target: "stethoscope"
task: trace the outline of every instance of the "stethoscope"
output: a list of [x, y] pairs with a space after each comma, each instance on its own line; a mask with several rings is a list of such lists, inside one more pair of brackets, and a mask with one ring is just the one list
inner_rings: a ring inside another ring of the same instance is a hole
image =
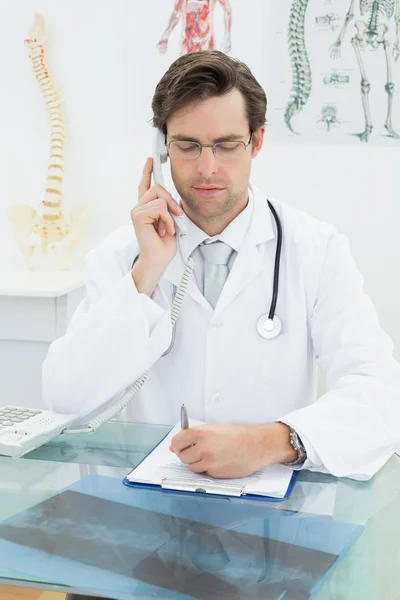
[[282, 227], [278, 216], [275, 209], [269, 200], [267, 200], [270, 211], [271, 211], [275, 221], [277, 230], [277, 242], [276, 246], [274, 270], [273, 281], [273, 291], [270, 309], [268, 314], [263, 314], [257, 321], [257, 332], [263, 337], [267, 339], [273, 339], [279, 336], [282, 330], [282, 323], [278, 316], [275, 313], [278, 295], [279, 283], [279, 276], [282, 240]]
[[[262, 338], [269, 339], [273, 339], [278, 337], [282, 331], [282, 323], [280, 319], [275, 313], [278, 295], [279, 285], [279, 276], [282, 241], [282, 228], [280, 220], [275, 209], [269, 200], [267, 200], [268, 205], [276, 223], [277, 233], [277, 240], [275, 256], [273, 282], [273, 290], [271, 303], [269, 312], [260, 316], [257, 321], [256, 325], [257, 331]], [[176, 325], [174, 325], [172, 333], [172, 337], [170, 345], [167, 350], [163, 353], [163, 357], [169, 354], [174, 347], [176, 331]], [[138, 258], [137, 256], [134, 261], [132, 266], [132, 268]]]

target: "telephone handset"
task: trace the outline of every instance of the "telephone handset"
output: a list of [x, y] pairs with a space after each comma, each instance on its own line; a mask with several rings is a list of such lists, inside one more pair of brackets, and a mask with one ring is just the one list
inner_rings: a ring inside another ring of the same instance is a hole
[[157, 129], [154, 137], [153, 146], [153, 176], [155, 183], [165, 187], [163, 175], [162, 170], [162, 164], [166, 163], [168, 158], [168, 154], [164, 135], [161, 131]]
[[[164, 179], [162, 171], [162, 164], [166, 164], [168, 157], [168, 153], [165, 141], [165, 136], [161, 131], [157, 129], [154, 139], [153, 146], [153, 178], [155, 183], [160, 185], [165, 188]], [[171, 215], [174, 221], [178, 226], [180, 235], [182, 236], [186, 235], [186, 226], [184, 216], [175, 215], [171, 213]]]

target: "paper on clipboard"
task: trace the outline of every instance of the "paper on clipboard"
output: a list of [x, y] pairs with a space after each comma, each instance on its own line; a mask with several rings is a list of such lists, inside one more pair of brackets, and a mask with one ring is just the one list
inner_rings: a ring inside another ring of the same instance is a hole
[[[180, 423], [177, 424], [158, 446], [127, 476], [128, 481], [137, 483], [158, 485], [167, 489], [175, 489], [189, 491], [203, 491], [209, 493], [239, 496], [247, 494], [251, 494], [276, 498], [283, 498], [288, 490], [294, 471], [289, 467], [282, 465], [272, 465], [262, 469], [248, 477], [236, 479], [216, 479], [206, 475], [193, 473], [187, 465], [182, 464], [175, 454], [169, 450], [172, 437], [181, 430]], [[203, 424], [203, 422], [190, 419], [190, 427]]]

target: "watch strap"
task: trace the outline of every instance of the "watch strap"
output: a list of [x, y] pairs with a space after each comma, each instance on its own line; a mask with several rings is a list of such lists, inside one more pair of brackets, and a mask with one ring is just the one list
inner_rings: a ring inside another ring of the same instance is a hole
[[296, 451], [298, 455], [297, 459], [290, 463], [286, 463], [287, 466], [298, 466], [303, 465], [307, 458], [307, 453], [304, 445], [300, 437], [294, 429], [290, 427], [290, 442], [292, 446]]

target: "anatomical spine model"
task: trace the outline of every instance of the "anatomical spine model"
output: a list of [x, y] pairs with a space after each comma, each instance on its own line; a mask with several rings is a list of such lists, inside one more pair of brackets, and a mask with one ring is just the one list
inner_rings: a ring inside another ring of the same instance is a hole
[[44, 18], [36, 13], [34, 23], [29, 33], [30, 38], [24, 41], [30, 51], [30, 56], [35, 77], [40, 87], [45, 104], [51, 129], [51, 146], [45, 195], [38, 212], [31, 206], [17, 203], [9, 208], [9, 217], [13, 225], [16, 241], [25, 259], [27, 266], [31, 269], [35, 269], [46, 255], [59, 269], [67, 269], [71, 266], [76, 250], [79, 246], [82, 223], [88, 209], [88, 205], [80, 205], [73, 207], [68, 218], [63, 214], [62, 203], [62, 189], [64, 169], [64, 151], [65, 139], [64, 118], [62, 113], [60, 100], [49, 75], [45, 60], [43, 44], [46, 37], [46, 26]]

